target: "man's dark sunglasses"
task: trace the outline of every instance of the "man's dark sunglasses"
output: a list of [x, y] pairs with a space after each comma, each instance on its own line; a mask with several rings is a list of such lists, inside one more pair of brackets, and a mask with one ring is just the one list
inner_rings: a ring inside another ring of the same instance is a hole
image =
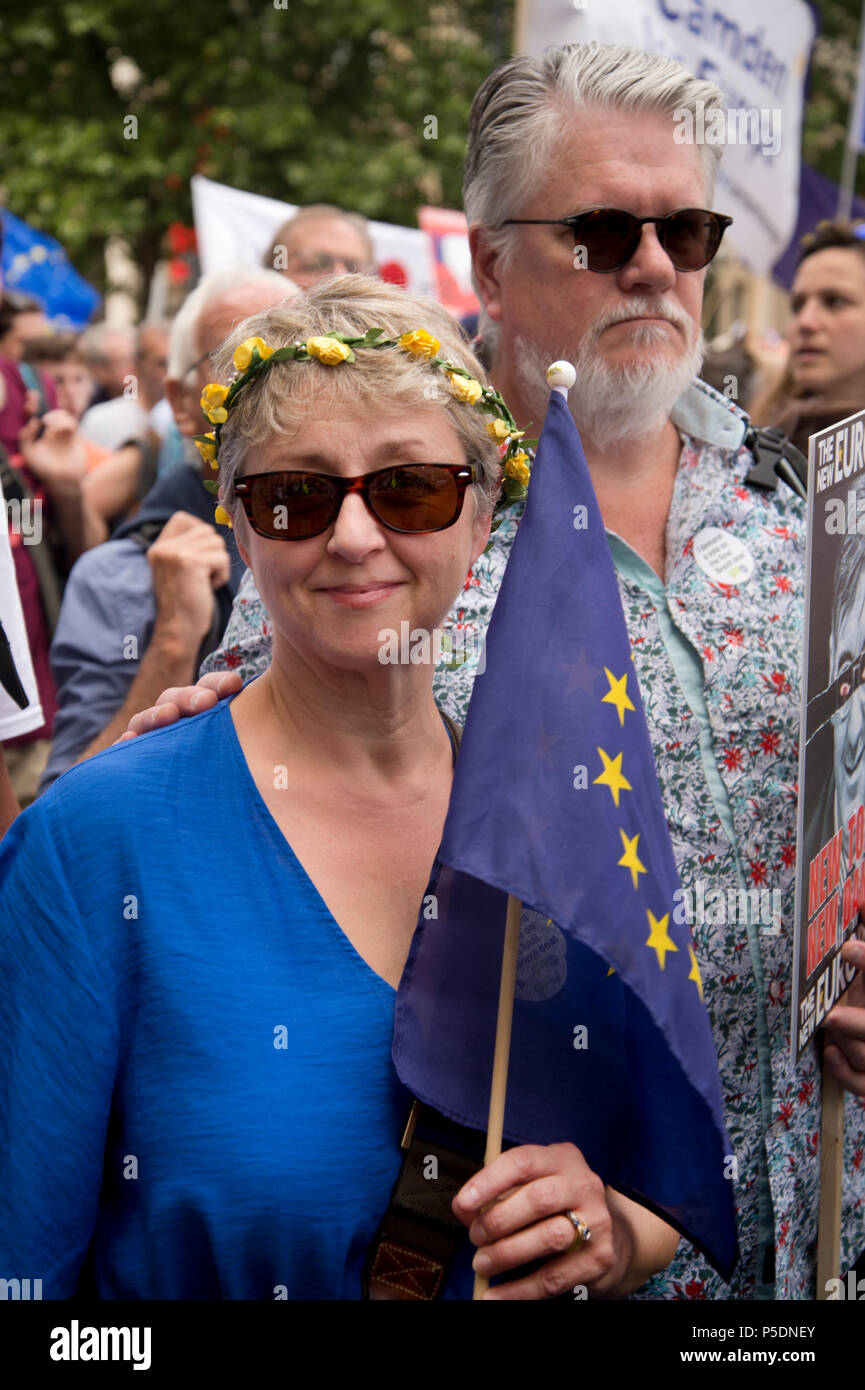
[[466, 487], [476, 479], [473, 465], [421, 463], [392, 466], [352, 477], [288, 470], [246, 476], [234, 482], [233, 495], [241, 500], [252, 529], [266, 538], [294, 541], [316, 537], [335, 522], [346, 494], [359, 492], [373, 516], [390, 530], [406, 534], [421, 534], [445, 529], [455, 523], [461, 514]]
[[733, 218], [702, 209], [688, 208], [660, 217], [639, 218], [628, 212], [612, 208], [600, 208], [560, 219], [509, 219], [501, 225], [563, 225], [572, 228], [575, 246], [585, 246], [588, 269], [600, 273], [611, 273], [623, 268], [636, 252], [642, 235], [642, 227], [648, 223], [655, 224], [658, 241], [678, 271], [697, 271], [708, 265], [718, 251], [724, 232]]

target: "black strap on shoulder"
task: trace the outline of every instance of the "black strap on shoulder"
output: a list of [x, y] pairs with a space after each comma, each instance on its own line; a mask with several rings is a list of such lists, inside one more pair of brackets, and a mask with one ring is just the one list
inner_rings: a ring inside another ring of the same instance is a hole
[[744, 444], [754, 456], [755, 463], [745, 478], [746, 483], [767, 490], [776, 490], [779, 477], [802, 498], [807, 498], [808, 463], [804, 456], [779, 427], [761, 428], [750, 426], [745, 436]]
[[466, 1229], [451, 1212], [451, 1200], [465, 1183], [482, 1167], [482, 1136], [452, 1123], [415, 1099], [402, 1140], [405, 1157], [389, 1205], [369, 1250], [363, 1274], [363, 1298], [372, 1301], [432, 1301], [439, 1296], [448, 1276], [457, 1248], [466, 1237]]
[[131, 540], [142, 549], [146, 551], [159, 536], [167, 521], [167, 517], [143, 522], [133, 530], [126, 532], [118, 538]]

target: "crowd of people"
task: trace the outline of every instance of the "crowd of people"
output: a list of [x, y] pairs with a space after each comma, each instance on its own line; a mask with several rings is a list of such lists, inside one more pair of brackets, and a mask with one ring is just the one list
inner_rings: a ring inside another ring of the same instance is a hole
[[[773, 885], [782, 899], [780, 931], [757, 922], [693, 922], [692, 939], [718, 1055], [741, 1256], [729, 1282], [660, 1217], [604, 1184], [573, 1144], [515, 1147], [456, 1190], [452, 1209], [469, 1236], [440, 1283], [442, 1297], [470, 1297], [471, 1265], [497, 1279], [488, 1297], [549, 1299], [582, 1284], [597, 1298], [698, 1299], [815, 1298], [821, 1065], [846, 1089], [842, 1269], [865, 1266], [865, 996], [860, 974], [798, 1065], [789, 1051], [806, 505], [790, 487], [754, 488], [746, 409], [703, 381], [702, 289], [727, 223], [712, 207], [720, 147], [674, 142], [673, 111], [720, 106], [721, 91], [671, 60], [619, 46], [573, 45], [507, 61], [480, 86], [471, 113], [463, 195], [481, 315], [473, 343], [441, 307], [378, 281], [364, 219], [326, 204], [307, 207], [277, 232], [263, 264], [204, 276], [170, 323], [52, 335], [38, 303], [8, 293], [0, 306], [0, 469], [13, 563], [0, 564], [0, 622], [27, 645], [38, 724], [16, 703], [0, 741], [0, 1055], [13, 1081], [0, 1094], [0, 1277], [38, 1271], [49, 1297], [192, 1298], [362, 1297], [365, 1260], [399, 1174], [399, 1137], [410, 1100], [391, 1064], [394, 1000], [441, 831], [479, 653], [442, 665], [381, 665], [381, 628], [485, 632], [522, 512], [515, 500], [489, 530], [501, 483], [497, 425], [433, 375], [423, 333], [476, 384], [490, 382], [526, 434], [538, 434], [546, 410], [546, 367], [563, 358], [577, 369], [569, 399], [610, 543], [677, 869], [685, 890]], [[823, 224], [803, 245], [791, 297], [787, 368], [753, 413], [807, 451], [808, 434], [865, 406], [865, 241], [849, 223]], [[719, 591], [694, 558], [694, 535], [711, 527], [729, 530], [755, 560], [750, 582]], [[290, 1062], [267, 1040], [291, 1016]], [[305, 342], [304, 366], [270, 355]], [[865, 966], [865, 943], [844, 945], [851, 966]]]
[[[371, 269], [372, 247], [364, 218], [324, 204], [304, 208], [278, 229], [264, 268], [248, 267], [203, 278], [170, 324], [144, 321], [135, 329], [96, 324], [79, 333], [53, 333], [37, 301], [11, 291], [0, 305], [0, 446], [5, 451], [5, 498], [21, 503], [9, 527], [18, 584], [43, 720], [40, 726], [3, 742], [12, 789], [22, 809], [70, 765], [114, 741], [134, 712], [151, 703], [166, 685], [192, 680], [202, 659], [218, 644], [242, 567], [231, 539], [215, 523], [192, 438], [203, 426], [198, 399], [210, 375], [210, 355], [236, 322], [327, 275]], [[19, 525], [22, 514], [35, 520], [29, 534]]]

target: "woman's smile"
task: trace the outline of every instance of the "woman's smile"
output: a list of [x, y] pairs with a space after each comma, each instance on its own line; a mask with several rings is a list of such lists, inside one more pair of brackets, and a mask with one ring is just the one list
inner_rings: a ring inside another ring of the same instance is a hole
[[316, 592], [321, 592], [334, 602], [342, 606], [356, 608], [366, 608], [387, 600], [405, 581], [371, 581], [364, 584], [344, 584], [332, 586], [323, 586]]

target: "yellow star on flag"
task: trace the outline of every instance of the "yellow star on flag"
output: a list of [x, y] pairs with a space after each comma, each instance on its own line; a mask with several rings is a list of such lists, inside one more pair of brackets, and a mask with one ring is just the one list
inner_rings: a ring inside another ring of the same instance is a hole
[[605, 667], [604, 671], [610, 686], [608, 693], [602, 697], [602, 702], [609, 702], [615, 706], [620, 720], [620, 725], [624, 725], [624, 718], [626, 709], [634, 712], [635, 708], [626, 692], [627, 673], [617, 680], [609, 669]]
[[639, 832], [630, 840], [626, 835], [624, 830], [620, 828], [620, 833], [625, 851], [622, 857], [617, 861], [618, 865], [630, 870], [634, 889], [638, 889], [638, 874], [648, 872], [640, 860], [637, 853], [637, 843], [639, 839]]
[[665, 956], [668, 951], [676, 952], [678, 949], [670, 937], [667, 928], [669, 920], [669, 913], [664, 915], [660, 920], [655, 918], [651, 910], [647, 910], [647, 915], [651, 929], [649, 938], [645, 944], [656, 951], [660, 968], [665, 969]]
[[695, 953], [692, 946], [689, 944], [689, 956], [692, 968], [687, 979], [695, 981], [702, 1001], [704, 997], [701, 978]]
[[607, 974], [607, 978], [616, 973], [615, 968], [611, 966], [608, 969]]
[[631, 786], [622, 773], [621, 765], [623, 754], [618, 754], [615, 759], [611, 759], [602, 748], [598, 747], [597, 751], [601, 758], [604, 768], [604, 772], [594, 779], [594, 783], [608, 786], [614, 799], [614, 804], [618, 807], [620, 790], [624, 789], [631, 790]]

